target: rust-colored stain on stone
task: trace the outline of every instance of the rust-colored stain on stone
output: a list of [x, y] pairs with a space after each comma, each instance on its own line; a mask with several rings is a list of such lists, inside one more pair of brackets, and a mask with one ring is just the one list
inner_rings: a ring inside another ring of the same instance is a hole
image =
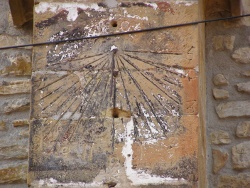
[[[109, 175], [102, 171], [120, 166], [119, 178], [125, 176], [132, 184], [136, 184], [132, 176], [137, 177], [142, 172], [145, 177], [151, 176], [152, 182], [159, 178], [166, 183], [168, 178], [178, 181], [182, 178], [189, 182], [197, 182], [197, 136], [198, 120], [197, 116], [198, 80], [197, 73], [194, 69], [197, 65], [197, 50], [196, 27], [191, 26], [184, 29], [175, 29], [94, 39], [88, 39], [41, 47], [34, 47], [34, 71], [32, 75], [32, 101], [29, 176], [31, 182], [40, 179], [53, 178], [60, 182], [93, 182], [96, 178]], [[79, 5], [75, 7], [77, 15], [73, 14], [66, 8], [59, 8], [52, 14], [50, 10], [44, 11], [41, 7], [47, 5], [41, 3], [36, 7], [35, 23], [35, 39], [39, 42], [43, 40], [56, 41], [117, 32], [121, 32], [148, 28], [160, 24], [154, 21], [163, 13], [167, 19], [161, 17], [161, 25], [166, 25], [169, 17], [174, 15], [173, 19], [177, 19], [179, 14], [183, 17], [183, 12], [180, 7], [189, 9], [197, 7], [171, 4], [133, 3], [121, 3], [118, 8], [109, 9], [102, 5]], [[173, 8], [177, 14], [173, 15]], [[60, 25], [56, 20], [60, 20]]]

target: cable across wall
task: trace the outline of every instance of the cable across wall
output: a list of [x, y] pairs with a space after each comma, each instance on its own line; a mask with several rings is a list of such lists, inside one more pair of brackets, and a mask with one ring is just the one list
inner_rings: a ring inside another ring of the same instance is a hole
[[131, 34], [147, 32], [161, 30], [173, 28], [182, 27], [193, 25], [195, 25], [205, 23], [216, 22], [220, 21], [231, 20], [250, 16], [250, 14], [246, 14], [244, 15], [236, 16], [221, 18], [205, 20], [196, 21], [183, 23], [176, 24], [165, 26], [155, 27], [138, 30], [129, 31], [125, 32], [112, 33], [108, 34], [93, 36], [83, 37], [70, 39], [64, 40], [55, 41], [51, 41], [36, 43], [27, 44], [10, 46], [0, 47], [0, 50], [4, 50], [17, 48], [30, 47], [46, 45], [58, 44], [62, 43], [78, 41], [88, 39], [93, 39], [102, 38], [119, 36], [123, 35], [127, 35]]

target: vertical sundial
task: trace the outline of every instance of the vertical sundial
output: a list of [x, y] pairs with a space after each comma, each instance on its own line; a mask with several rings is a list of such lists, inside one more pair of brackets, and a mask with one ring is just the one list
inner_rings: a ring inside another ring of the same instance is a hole
[[[197, 182], [197, 176], [197, 98], [197, 51], [196, 26], [132, 34], [80, 40], [45, 46], [35, 47], [34, 52], [32, 83], [32, 101], [29, 176], [32, 181], [52, 178], [58, 182], [64, 183], [71, 182], [82, 182], [89, 183], [106, 170], [121, 167], [128, 180], [135, 184], [131, 175], [135, 178], [139, 173], [152, 178], [160, 178], [160, 181], [167, 182], [167, 178], [180, 179], [189, 182]], [[117, 8], [109, 8], [102, 4], [50, 3], [39, 3], [35, 8], [34, 40], [38, 42], [47, 41], [56, 41], [142, 29], [170, 24], [169, 17], [173, 20], [183, 18], [182, 22], [193, 20], [186, 18], [180, 7], [186, 5], [146, 3], [120, 3]], [[147, 152], [152, 159], [147, 162]], [[193, 4], [190, 9], [197, 7]]]

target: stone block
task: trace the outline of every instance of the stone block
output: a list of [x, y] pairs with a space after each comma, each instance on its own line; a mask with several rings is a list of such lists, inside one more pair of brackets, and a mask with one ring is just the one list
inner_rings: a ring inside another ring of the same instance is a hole
[[237, 145], [232, 148], [232, 158], [233, 168], [236, 169], [249, 169], [250, 167], [250, 141], [246, 141], [248, 142], [244, 142]]
[[241, 0], [230, 0], [231, 14], [233, 16], [238, 16], [242, 15], [243, 11], [242, 2]]
[[6, 30], [8, 27], [8, 10], [5, 8], [8, 7], [8, 2], [6, 1], [1, 1], [0, 8], [0, 35], [1, 35], [6, 32]]
[[19, 136], [22, 138], [29, 138], [29, 129], [25, 130], [20, 131]]
[[218, 74], [213, 77], [213, 81], [214, 85], [219, 86], [228, 85], [228, 81], [227, 80], [223, 74]]
[[220, 118], [235, 117], [250, 117], [250, 110], [249, 105], [250, 107], [250, 101], [233, 101], [231, 102], [221, 103], [216, 107], [216, 111], [217, 113]]
[[226, 50], [224, 49], [229, 50], [233, 50], [235, 38], [235, 36], [220, 35], [218, 36], [214, 36], [213, 39], [213, 46], [215, 50], [219, 51]]
[[6, 126], [6, 122], [1, 120], [0, 121], [0, 131], [3, 131], [7, 129]]
[[20, 1], [13, 0], [9, 0], [9, 3], [12, 16], [14, 24], [17, 26], [21, 26], [25, 23], [33, 19], [33, 11], [34, 1], [32, 0], [18, 0]]
[[[32, 39], [30, 35], [18, 36], [12, 36], [4, 34], [2, 35], [0, 35], [0, 46], [2, 47], [15, 45], [19, 45], [28, 44], [32, 43], [32, 42], [31, 38]], [[33, 47], [25, 47], [25, 49], [30, 49]]]
[[249, 173], [240, 173], [236, 175], [233, 175], [226, 174], [219, 176], [218, 187], [219, 188], [245, 188], [250, 187], [250, 177]]
[[15, 61], [11, 63], [11, 65], [10, 66], [6, 66], [4, 69], [0, 70], [0, 74], [4, 76], [8, 75], [23, 76], [27, 76], [31, 75], [31, 61], [23, 58], [24, 57], [20, 57], [16, 59], [15, 60]]
[[250, 47], [243, 47], [241, 48], [240, 48], [234, 51], [232, 55], [232, 58], [236, 61], [234, 62], [245, 64], [249, 64], [250, 62]]
[[19, 99], [11, 100], [9, 101], [4, 103], [4, 113], [8, 114], [13, 112], [20, 111], [28, 110], [30, 107], [30, 100], [26, 98], [23, 98]]
[[226, 99], [229, 98], [229, 92], [227, 90], [214, 88], [213, 91], [213, 95], [216, 100], [222, 99]]
[[241, 122], [237, 127], [236, 132], [237, 137], [242, 137], [242, 138], [246, 137], [250, 137], [250, 121], [243, 121], [245, 122]]
[[4, 168], [0, 168], [0, 184], [20, 183], [25, 183], [27, 179], [27, 174], [28, 166], [26, 161], [25, 164], [13, 165], [14, 166], [9, 165], [9, 167]]
[[242, 73], [241, 73], [243, 76], [250, 77], [250, 70], [244, 70], [246, 71], [242, 71]]
[[30, 91], [31, 85], [30, 80], [18, 80], [16, 81], [2, 81], [2, 83], [0, 83], [0, 95], [6, 95], [15, 94], [30, 93]]
[[30, 123], [28, 119], [24, 119], [20, 120], [14, 120], [12, 123], [14, 127], [18, 127], [29, 126]]
[[227, 144], [231, 143], [231, 140], [228, 132], [220, 130], [221, 131], [212, 132], [210, 135], [211, 142], [214, 144]]
[[222, 150], [212, 149], [213, 161], [213, 172], [216, 174], [217, 173], [225, 166], [228, 159], [228, 153], [224, 152], [220, 151]]
[[[170, 178], [180, 183], [190, 184], [198, 182], [198, 109], [198, 73], [193, 69], [198, 67], [199, 58], [198, 51], [199, 47], [197, 26], [154, 32], [138, 33], [116, 37], [109, 37], [44, 46], [34, 47], [34, 54], [32, 80], [32, 97], [30, 135], [30, 150], [29, 183], [37, 179], [54, 178], [58, 183], [77, 182], [90, 182], [97, 183], [96, 179], [108, 179], [116, 178], [122, 187], [140, 186], [142, 181], [159, 184], [169, 184]], [[190, 5], [170, 3], [121, 3], [111, 10], [107, 7], [100, 4], [84, 3], [72, 4], [41, 2], [35, 6], [34, 25], [34, 42], [53, 41], [135, 30], [169, 24], [170, 17], [172, 21], [180, 20], [185, 21], [197, 19], [197, 15], [192, 15], [199, 10], [196, 3]], [[113, 12], [111, 17], [109, 10]]]
[[[241, 0], [243, 11], [244, 14], [249, 14], [250, 13], [249, 9], [250, 11], [250, 4], [248, 0]], [[249, 28], [250, 24], [250, 18], [248, 17], [244, 17], [242, 21], [244, 25], [244, 26], [248, 26]]]
[[237, 84], [237, 90], [241, 92], [249, 93], [250, 95], [250, 82], [245, 82], [247, 83], [241, 83]]
[[13, 146], [8, 146], [0, 147], [0, 160], [18, 160], [27, 159], [28, 157], [28, 147], [21, 146], [17, 145], [11, 145]]

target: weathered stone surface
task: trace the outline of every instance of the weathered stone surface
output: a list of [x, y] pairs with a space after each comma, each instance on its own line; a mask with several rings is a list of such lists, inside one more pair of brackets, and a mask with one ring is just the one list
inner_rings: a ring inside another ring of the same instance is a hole
[[233, 52], [232, 57], [235, 61], [235, 62], [240, 63], [246, 64], [250, 63], [250, 47], [242, 47], [244, 48], [240, 48], [234, 51], [234, 54]]
[[11, 82], [2, 81], [2, 83], [0, 83], [0, 95], [17, 94], [26, 93], [30, 93], [30, 89], [31, 85], [30, 80], [19, 80], [17, 81], [9, 81]]
[[26, 181], [27, 177], [27, 169], [28, 165], [25, 163], [26, 164], [15, 165], [8, 167], [4, 168], [0, 168], [0, 184], [16, 183], [20, 182], [24, 183]]
[[245, 93], [249, 93], [250, 95], [250, 82], [245, 82], [247, 83], [241, 83], [237, 84], [237, 87], [238, 91], [245, 92]]
[[7, 5], [8, 7], [7, 1], [1, 1], [0, 8], [0, 34], [6, 33], [5, 32], [8, 27], [8, 10], [6, 10]]
[[247, 71], [242, 71], [242, 73], [240, 73], [244, 76], [250, 77], [250, 70], [245, 70]]
[[[99, 38], [95, 40], [81, 41], [56, 45], [34, 47], [34, 52], [32, 84], [32, 99], [30, 151], [30, 162], [29, 172], [30, 180], [43, 179], [49, 176], [60, 182], [78, 181], [92, 182], [101, 173], [111, 176], [106, 170], [111, 167], [110, 161], [117, 161], [121, 167], [116, 175], [128, 181], [137, 183], [146, 179], [151, 182], [157, 178], [166, 184], [169, 177], [183, 179], [189, 182], [198, 182], [198, 115], [198, 74], [194, 69], [198, 64], [199, 60], [198, 49], [198, 27], [185, 27], [173, 31], [147, 32], [108, 38]], [[80, 37], [113, 32], [131, 31], [140, 25], [140, 29], [147, 28], [151, 25], [159, 25], [169, 24], [169, 18], [176, 20], [180, 17], [183, 22], [197, 17], [193, 16], [185, 17], [186, 13], [193, 15], [197, 9], [196, 4], [188, 6], [181, 4], [163, 2], [154, 4], [156, 6], [161, 5], [156, 9], [150, 4], [125, 2], [113, 9], [115, 20], [110, 20], [109, 8], [95, 5], [98, 9], [86, 8], [90, 5], [77, 4], [74, 20], [70, 17], [72, 10], [63, 5], [47, 4], [41, 2], [35, 6], [34, 42], [62, 40], [68, 38]], [[133, 185], [120, 182], [122, 187], [129, 187]], [[171, 10], [175, 11], [174, 15]]]
[[26, 59], [22, 57], [20, 57], [16, 59], [15, 60], [11, 65], [4, 68], [5, 69], [0, 70], [0, 74], [5, 75], [14, 75], [18, 76], [23, 75], [21, 76], [31, 75], [31, 61]]
[[228, 81], [227, 80], [224, 76], [223, 74], [218, 74], [213, 77], [213, 81], [214, 85], [218, 86], [227, 85], [228, 85]]
[[246, 188], [250, 187], [250, 174], [248, 173], [240, 173], [237, 175], [222, 175], [219, 177], [218, 188]]
[[215, 50], [219, 51], [227, 49], [228, 50], [232, 50], [234, 46], [235, 36], [221, 35], [217, 36], [214, 36], [213, 39], [213, 46]]
[[243, 121], [245, 122], [241, 122], [237, 127], [236, 131], [236, 135], [239, 137], [250, 137], [250, 121]]
[[29, 136], [29, 129], [25, 130], [20, 131], [19, 136], [22, 138], [28, 138]]
[[235, 117], [245, 117], [243, 116], [249, 117], [250, 115], [250, 110], [249, 105], [250, 107], [250, 101], [231, 101], [233, 102], [221, 103], [216, 107], [216, 111], [218, 115], [220, 118]]
[[0, 131], [2, 131], [6, 130], [6, 122], [5, 121], [1, 121], [0, 119]]
[[12, 122], [12, 123], [14, 127], [18, 127], [29, 126], [30, 123], [28, 119], [23, 119], [21, 120], [16, 120]]
[[[241, 6], [243, 13], [249, 13], [250, 8], [250, 4], [248, 0], [241, 0], [241, 2], [242, 8]], [[245, 26], [250, 26], [250, 19], [248, 16], [244, 18]]]
[[[153, 143], [147, 143], [143, 144], [135, 143], [133, 145], [133, 158], [132, 165], [133, 163], [133, 168], [138, 169], [145, 169], [151, 168], [154, 174], [162, 176], [168, 176], [176, 178], [182, 177], [189, 180], [196, 179], [198, 175], [195, 172], [198, 168], [197, 164], [193, 158], [194, 157], [194, 153], [198, 146], [196, 142], [198, 142], [198, 137], [193, 135], [196, 130], [196, 125], [199, 118], [191, 116], [183, 117], [182, 121], [186, 123], [186, 133], [178, 136], [176, 135], [165, 140], [160, 141]], [[178, 141], [178, 146], [174, 144], [177, 139]], [[167, 157], [168, 161], [164, 162]], [[190, 140], [190, 142], [186, 142], [186, 140]], [[147, 163], [147, 167], [145, 166], [145, 162]]]
[[30, 105], [30, 100], [26, 98], [21, 98], [23, 99], [18, 99], [9, 101], [5, 103], [4, 104], [4, 113], [10, 113], [18, 111], [21, 111], [29, 109]]
[[229, 92], [227, 90], [214, 88], [213, 91], [213, 95], [215, 99], [225, 99], [229, 98]]
[[[28, 44], [32, 43], [31, 37], [29, 35], [23, 36], [13, 36], [2, 34], [4, 35], [0, 35], [0, 43], [3, 48], [5, 46], [18, 45]], [[24, 47], [27, 49], [31, 49], [33, 47]]]
[[213, 159], [213, 171], [214, 173], [218, 173], [220, 169], [221, 169], [225, 166], [228, 159], [228, 153], [224, 152], [220, 151], [222, 150], [213, 149], [212, 151]]
[[11, 159], [12, 160], [23, 159], [27, 159], [28, 157], [28, 148], [24, 147], [25, 146], [14, 145], [12, 146], [10, 146], [0, 147], [0, 160], [7, 160]]
[[250, 141], [246, 141], [248, 142], [244, 142], [237, 145], [232, 148], [232, 156], [233, 168], [238, 169], [243, 169], [250, 168]]
[[215, 144], [227, 144], [231, 143], [231, 140], [228, 132], [220, 130], [221, 131], [217, 131], [210, 134], [210, 138], [212, 143]]

